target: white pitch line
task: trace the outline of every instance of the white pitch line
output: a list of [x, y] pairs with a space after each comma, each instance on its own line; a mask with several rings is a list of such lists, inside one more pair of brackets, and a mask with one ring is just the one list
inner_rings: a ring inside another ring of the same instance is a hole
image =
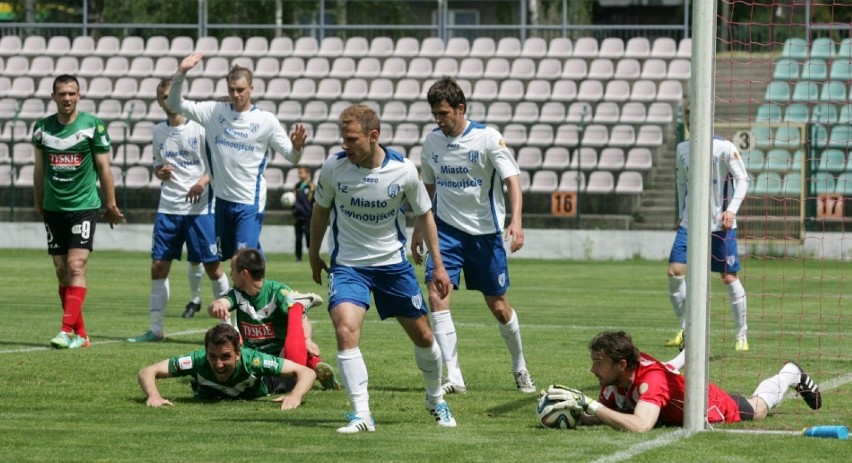
[[[0, 350], [0, 354], [33, 352], [42, 351], [57, 350], [49, 346], [40, 347], [31, 347], [15, 349]], [[202, 330], [196, 329], [181, 332], [167, 333], [167, 336], [179, 336], [203, 333], [208, 330]], [[91, 342], [92, 346], [120, 343], [127, 343], [127, 341], [115, 340], [107, 340], [103, 341], [95, 341]]]
[[593, 463], [613, 463], [623, 461], [650, 450], [666, 446], [670, 444], [681, 440], [690, 437], [693, 433], [681, 429], [668, 433], [662, 435], [653, 440], [633, 445], [629, 448], [593, 461]]

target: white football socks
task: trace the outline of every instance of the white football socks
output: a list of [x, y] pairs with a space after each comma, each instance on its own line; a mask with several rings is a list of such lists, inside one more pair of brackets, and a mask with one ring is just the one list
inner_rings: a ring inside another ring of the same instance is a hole
[[760, 383], [752, 395], [761, 398], [770, 410], [781, 402], [787, 389], [794, 385], [799, 383], [801, 376], [801, 370], [793, 363], [786, 363], [778, 374], [765, 380]]
[[202, 264], [196, 265], [189, 263], [187, 272], [191, 302], [200, 303], [201, 301], [201, 286], [204, 273], [204, 269]]
[[230, 288], [229, 281], [227, 275], [223, 273], [224, 274], [217, 279], [211, 280], [212, 284], [212, 291], [214, 300], [219, 298], [226, 294]]
[[170, 291], [169, 279], [151, 279], [150, 307], [150, 331], [156, 335], [160, 336], [164, 336], [164, 313], [170, 297]]
[[443, 361], [446, 365], [446, 375], [449, 380], [458, 385], [465, 386], [459, 363], [457, 351], [457, 336], [450, 310], [432, 312], [430, 316], [432, 320], [432, 329], [437, 344], [440, 348], [441, 354]]
[[730, 284], [725, 285], [731, 302], [732, 315], [736, 328], [736, 340], [745, 340], [747, 337], [747, 304], [746, 293], [741, 283], [738, 279]]
[[372, 417], [369, 406], [368, 381], [368, 372], [359, 347], [358, 347], [337, 352], [337, 364], [342, 382], [349, 396], [350, 401], [356, 414], [363, 419], [368, 420]]
[[505, 341], [511, 357], [513, 366], [513, 371], [516, 372], [527, 369], [524, 356], [518, 318], [516, 312], [512, 309], [512, 315], [509, 321], [505, 324], [498, 324], [501, 334]]
[[421, 370], [426, 388], [426, 394], [429, 401], [434, 404], [442, 400], [444, 394], [440, 383], [442, 371], [442, 364], [441, 351], [436, 342], [433, 342], [430, 347], [424, 347], [414, 346], [414, 355], [417, 366]]
[[679, 276], [668, 277], [669, 289], [669, 298], [676, 316], [681, 324], [681, 328], [685, 329], [685, 310], [686, 288], [685, 279], [683, 275]]

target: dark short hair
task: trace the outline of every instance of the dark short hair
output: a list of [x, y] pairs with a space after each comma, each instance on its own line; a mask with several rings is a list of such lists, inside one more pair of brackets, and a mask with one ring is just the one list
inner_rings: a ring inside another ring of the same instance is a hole
[[639, 359], [640, 353], [638, 348], [633, 343], [631, 336], [624, 331], [609, 331], [598, 333], [589, 343], [589, 350], [593, 353], [600, 353], [610, 358], [616, 363], [623, 359], [627, 361], [627, 368], [633, 370], [637, 369], [639, 365]]
[[262, 255], [258, 250], [251, 248], [244, 248], [237, 251], [232, 258], [237, 271], [247, 270], [254, 280], [259, 280], [265, 278], [265, 261]]
[[455, 79], [447, 75], [443, 76], [431, 86], [427, 93], [427, 100], [431, 108], [445, 101], [448, 103], [450, 107], [455, 108], [462, 104], [466, 104], [466, 99], [463, 91]]
[[240, 351], [240, 334], [234, 327], [225, 323], [219, 323], [207, 331], [204, 342], [206, 349], [210, 346], [220, 346], [229, 344], [232, 345], [235, 351]]
[[63, 74], [56, 77], [53, 83], [52, 91], [55, 93], [56, 91], [57, 85], [70, 83], [72, 82], [76, 84], [78, 88], [78, 94], [80, 90], [79, 80], [74, 76], [67, 74]]

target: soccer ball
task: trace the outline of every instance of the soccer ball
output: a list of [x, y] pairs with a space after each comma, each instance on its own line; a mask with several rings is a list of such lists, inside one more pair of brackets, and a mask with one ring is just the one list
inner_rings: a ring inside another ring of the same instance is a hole
[[549, 399], [545, 394], [538, 401], [536, 410], [539, 426], [544, 428], [557, 429], [573, 429], [578, 425], [582, 411], [577, 410], [563, 409], [553, 410], [551, 406], [558, 402]]
[[288, 208], [295, 206], [296, 198], [295, 193], [291, 191], [286, 191], [288, 192], [283, 193], [280, 200], [283, 207]]

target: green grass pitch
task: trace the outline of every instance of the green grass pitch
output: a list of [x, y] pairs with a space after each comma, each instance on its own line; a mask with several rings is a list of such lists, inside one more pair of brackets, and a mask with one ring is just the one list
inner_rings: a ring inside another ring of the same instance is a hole
[[[537, 429], [533, 407], [538, 396], [516, 393], [507, 352], [494, 321], [477, 292], [456, 291], [452, 307], [459, 337], [460, 359], [470, 391], [447, 398], [459, 425], [456, 429], [439, 429], [423, 407], [424, 391], [409, 342], [395, 321], [380, 322], [372, 310], [365, 319], [361, 346], [370, 374], [370, 396], [377, 432], [347, 436], [335, 434], [349, 408], [345, 392], [313, 390], [299, 409], [283, 412], [269, 399], [247, 402], [201, 402], [194, 400], [184, 378], [159, 381], [161, 393], [176, 404], [171, 408], [147, 408], [135, 374], [145, 365], [201, 347], [203, 332], [214, 323], [202, 310], [194, 319], [179, 318], [188, 297], [185, 262], [174, 262], [171, 274], [171, 300], [166, 316], [167, 342], [132, 346], [124, 341], [147, 330], [150, 264], [147, 253], [94, 252], [89, 263], [89, 291], [83, 310], [93, 347], [59, 352], [46, 347], [58, 330], [61, 316], [52, 264], [44, 251], [3, 250], [0, 257], [3, 267], [0, 354], [4, 368], [0, 391], [0, 461], [130, 461], [134, 462], [285, 461], [493, 462], [500, 461], [612, 461], [669, 462], [674, 461], [783, 462], [848, 461], [850, 442], [789, 435], [811, 424], [852, 424], [849, 287], [844, 285], [844, 262], [797, 262], [746, 260], [742, 275], [749, 297], [751, 352], [734, 353], [729, 310], [717, 277], [713, 282], [710, 377], [725, 389], [750, 395], [759, 379], [774, 373], [786, 357], [798, 360], [824, 385], [824, 409], [814, 413], [798, 398], [789, 398], [766, 421], [717, 427], [717, 431], [684, 437], [677, 428], [660, 428], [642, 436], [599, 427], [562, 431]], [[643, 350], [665, 361], [676, 353], [661, 342], [672, 334], [675, 323], [666, 294], [665, 261], [604, 262], [512, 260], [510, 299], [519, 313], [527, 363], [539, 389], [558, 382], [595, 393], [597, 384], [590, 372], [586, 343], [597, 331], [626, 328]], [[293, 255], [270, 255], [267, 275], [302, 291], [326, 292], [311, 282], [309, 264], [293, 262]], [[335, 342], [331, 322], [322, 307], [312, 310], [316, 339], [328, 361], [334, 365]], [[773, 434], [716, 432], [720, 430], [773, 430]], [[209, 303], [210, 286], [204, 281], [204, 304]]]

